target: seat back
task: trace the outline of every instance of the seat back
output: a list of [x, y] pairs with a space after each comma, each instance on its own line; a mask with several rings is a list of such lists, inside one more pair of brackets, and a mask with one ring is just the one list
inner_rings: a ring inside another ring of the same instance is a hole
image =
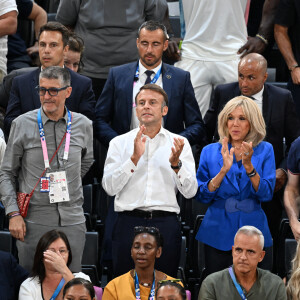
[[9, 231], [0, 231], [0, 250], [3, 251], [9, 252], [13, 254], [14, 250], [14, 246], [13, 239]]
[[296, 253], [297, 243], [298, 242], [294, 239], [286, 239], [285, 242], [285, 269], [287, 274], [289, 274], [292, 268], [292, 261]]

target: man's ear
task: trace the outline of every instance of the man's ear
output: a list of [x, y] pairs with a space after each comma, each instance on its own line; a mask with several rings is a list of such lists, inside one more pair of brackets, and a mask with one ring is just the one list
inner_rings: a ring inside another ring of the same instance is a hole
[[162, 109], [162, 114], [163, 116], [167, 115], [168, 110], [168, 106], [165, 105]]
[[165, 40], [164, 44], [163, 51], [167, 50], [168, 46], [168, 40]]
[[66, 45], [63, 50], [64, 54], [69, 51], [69, 45]]
[[260, 262], [264, 259], [265, 255], [265, 251], [262, 250], [260, 254], [259, 262]]
[[69, 98], [72, 92], [72, 87], [71, 86], [67, 88], [66, 91], [66, 98]]

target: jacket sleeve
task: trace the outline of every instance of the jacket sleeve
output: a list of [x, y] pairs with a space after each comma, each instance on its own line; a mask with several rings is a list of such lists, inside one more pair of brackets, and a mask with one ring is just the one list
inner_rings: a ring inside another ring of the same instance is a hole
[[263, 157], [260, 159], [262, 160], [261, 173], [258, 172], [260, 179], [259, 186], [257, 192], [254, 189], [252, 183], [251, 186], [251, 192], [257, 199], [258, 200], [262, 202], [271, 201], [272, 199], [275, 186], [276, 178], [276, 169], [274, 153], [272, 145], [266, 142], [266, 146], [263, 153], [262, 152]]
[[113, 117], [114, 109], [114, 89], [115, 91], [113, 70], [111, 69], [109, 72], [108, 78], [105, 85], [100, 97], [97, 102], [96, 107], [96, 118], [94, 123], [94, 127], [95, 135], [99, 142], [103, 144], [108, 148], [109, 143], [112, 139], [118, 135], [116, 131], [111, 128], [110, 123]]
[[217, 190], [213, 192], [208, 191], [208, 186], [210, 179], [211, 181], [210, 173], [211, 165], [211, 161], [209, 158], [214, 155], [209, 153], [209, 150], [206, 146], [202, 151], [201, 153], [199, 165], [196, 176], [197, 178], [198, 186], [198, 190], [196, 195], [196, 199], [201, 202], [204, 203], [208, 203], [213, 200], [214, 197], [217, 192]]
[[208, 142], [212, 142], [216, 130], [218, 117], [219, 110], [220, 96], [220, 92], [218, 87], [217, 86], [213, 93], [212, 99], [212, 103], [210, 107], [206, 113], [204, 118], [204, 122], [206, 130]]
[[84, 89], [82, 93], [81, 100], [80, 98], [79, 110], [78, 112], [84, 115], [90, 119], [90, 120], [94, 121], [95, 117], [95, 105], [96, 101], [95, 100], [95, 96], [92, 87], [92, 81], [88, 78], [86, 78], [86, 84], [84, 85]]
[[13, 81], [11, 89], [10, 96], [7, 107], [6, 114], [4, 121], [4, 131], [6, 138], [8, 138], [10, 131], [12, 121], [20, 115], [22, 114], [21, 109], [21, 105], [20, 100], [21, 102], [21, 97], [19, 87], [19, 81], [16, 77]]
[[13, 121], [10, 135], [1, 168], [0, 175], [0, 188], [1, 200], [5, 208], [6, 214], [15, 211], [19, 210], [16, 199], [16, 181], [21, 164], [22, 159], [24, 150], [22, 143], [19, 139], [17, 132], [21, 129], [18, 129], [15, 122]]
[[179, 134], [187, 138], [191, 146], [198, 144], [202, 144], [202, 145], [206, 143], [206, 135], [204, 126], [198, 104], [195, 96], [193, 87], [191, 83], [190, 76], [189, 72], [186, 72], [184, 88], [183, 94], [184, 116], [185, 129]]
[[81, 170], [81, 177], [83, 177], [88, 171], [93, 163], [94, 159], [93, 158], [93, 128], [92, 123], [93, 122], [89, 121], [86, 127], [85, 138], [86, 142], [85, 140], [86, 149], [85, 147], [82, 151]]

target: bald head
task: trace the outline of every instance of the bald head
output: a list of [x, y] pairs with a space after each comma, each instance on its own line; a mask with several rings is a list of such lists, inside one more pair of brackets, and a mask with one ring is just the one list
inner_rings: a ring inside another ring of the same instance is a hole
[[239, 67], [242, 66], [250, 64], [255, 64], [259, 70], [260, 69], [262, 72], [266, 73], [267, 71], [267, 60], [261, 55], [257, 53], [250, 53], [242, 58], [239, 63]]
[[241, 93], [245, 96], [250, 97], [260, 92], [261, 91], [266, 80], [268, 75], [267, 72], [267, 62], [265, 58], [261, 55], [256, 53], [252, 53], [247, 55], [241, 59], [238, 66], [239, 80], [239, 85]]

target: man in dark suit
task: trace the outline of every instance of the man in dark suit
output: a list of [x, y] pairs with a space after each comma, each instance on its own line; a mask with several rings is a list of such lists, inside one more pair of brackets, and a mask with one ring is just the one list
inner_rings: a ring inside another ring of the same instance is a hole
[[[39, 96], [35, 88], [39, 83], [39, 76], [41, 69], [39, 68], [31, 72], [15, 77], [13, 81], [5, 118], [4, 125], [5, 134], [8, 136], [9, 134], [11, 122], [20, 115], [40, 107], [40, 101]], [[41, 27], [39, 35], [39, 55], [42, 69], [52, 66], [59, 66], [63, 67], [64, 61], [63, 54], [69, 50], [67, 44], [68, 42], [69, 32], [67, 28], [61, 24], [56, 22], [49, 22]], [[66, 105], [69, 110], [83, 114], [92, 120], [94, 119], [95, 98], [93, 93], [91, 80], [68, 69], [70, 73], [71, 77], [72, 94], [66, 102]]]
[[8, 252], [0, 251], [0, 299], [14, 300], [18, 299], [18, 295], [20, 286], [24, 280], [28, 277], [29, 273], [19, 265], [14, 257]]
[[140, 58], [139, 61], [112, 68], [109, 73], [107, 81], [96, 106], [96, 111], [95, 134], [98, 140], [107, 147], [112, 138], [130, 131], [132, 129], [138, 127], [138, 121], [135, 115], [135, 104], [134, 99], [140, 87], [147, 83], [155, 83], [165, 90], [169, 99], [169, 112], [164, 118], [163, 123], [163, 127], [172, 132], [186, 137], [191, 145], [200, 144], [205, 135], [202, 119], [191, 82], [189, 73], [161, 62], [163, 53], [168, 47], [168, 38], [165, 26], [155, 21], [149, 21], [142, 24], [138, 33], [137, 46]]
[[[219, 139], [217, 131], [217, 116], [227, 102], [231, 99], [242, 94], [253, 99], [262, 110], [264, 119], [266, 124], [266, 136], [265, 140], [269, 142], [273, 145], [276, 164], [276, 181], [275, 192], [272, 202], [264, 203], [262, 206], [267, 216], [273, 239], [276, 238], [282, 213], [282, 206], [281, 202], [282, 196], [282, 189], [286, 182], [287, 178], [287, 154], [291, 144], [300, 134], [300, 127], [293, 100], [290, 91], [268, 84], [264, 84], [267, 78], [267, 63], [264, 57], [259, 54], [253, 53], [247, 55], [240, 61], [238, 69], [239, 81], [237, 82], [218, 86], [215, 91], [211, 107], [206, 114], [204, 120], [207, 129], [208, 139], [216, 141]], [[283, 150], [286, 145], [286, 151]]]

